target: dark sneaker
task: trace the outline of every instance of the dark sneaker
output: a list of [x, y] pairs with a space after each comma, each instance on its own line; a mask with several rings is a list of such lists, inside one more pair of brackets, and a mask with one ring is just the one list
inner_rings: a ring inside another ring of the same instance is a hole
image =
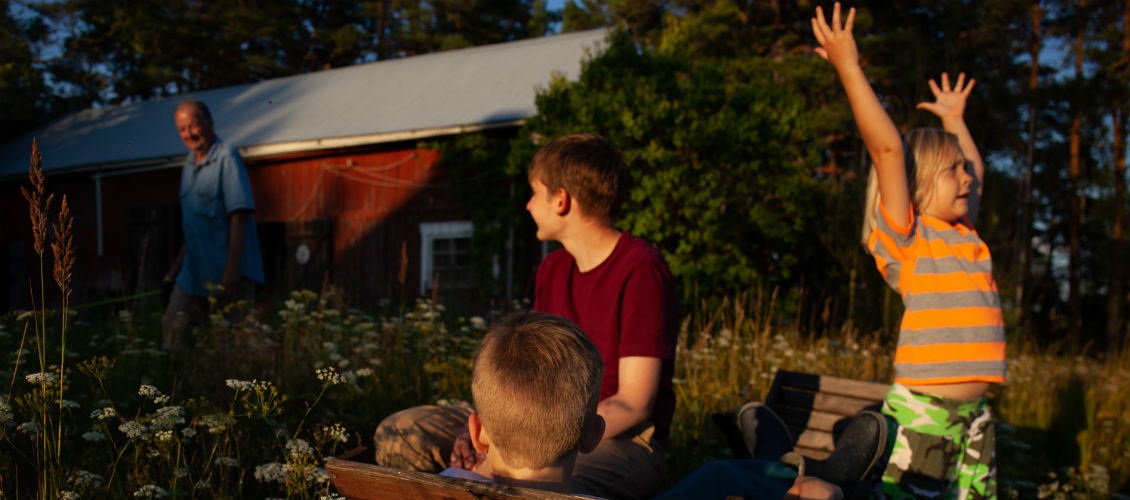
[[807, 473], [836, 485], [843, 490], [845, 498], [852, 498], [857, 493], [862, 494], [869, 490], [875, 471], [885, 468], [884, 457], [888, 442], [889, 428], [887, 418], [879, 412], [865, 410], [849, 420], [841, 435], [835, 441], [834, 451], [824, 460], [807, 460]]
[[738, 410], [737, 417], [738, 426], [748, 451], [754, 459], [777, 460], [783, 455], [793, 450], [794, 441], [788, 428], [782, 419], [767, 406], [759, 402], [751, 402], [744, 405]]

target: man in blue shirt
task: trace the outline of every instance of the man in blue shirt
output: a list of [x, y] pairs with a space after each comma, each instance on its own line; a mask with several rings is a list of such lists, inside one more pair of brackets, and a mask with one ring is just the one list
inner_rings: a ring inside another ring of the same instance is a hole
[[222, 285], [221, 298], [227, 300], [252, 299], [255, 283], [263, 283], [263, 268], [258, 237], [253, 215], [255, 208], [246, 167], [237, 150], [219, 140], [215, 135], [212, 117], [206, 105], [196, 99], [187, 99], [177, 104], [175, 121], [180, 137], [189, 150], [182, 172], [180, 192], [184, 244], [165, 279], [176, 281], [167, 309], [162, 318], [163, 348], [170, 349], [178, 343], [179, 334], [188, 321], [199, 320], [207, 309], [207, 297], [215, 292], [208, 289], [206, 283]]

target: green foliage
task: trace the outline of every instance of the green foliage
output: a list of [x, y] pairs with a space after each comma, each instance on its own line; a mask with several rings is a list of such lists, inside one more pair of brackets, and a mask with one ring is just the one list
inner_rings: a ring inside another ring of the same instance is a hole
[[[725, 293], [758, 284], [785, 284], [796, 277], [798, 256], [808, 253], [800, 248], [814, 239], [807, 229], [817, 223], [814, 199], [820, 186], [812, 180], [811, 169], [818, 157], [812, 120], [803, 97], [774, 81], [774, 75], [744, 60], [698, 60], [676, 42], [660, 52], [638, 47], [623, 32], [613, 36], [606, 53], [585, 63], [578, 83], [557, 80], [538, 97], [539, 115], [529, 120], [512, 146], [510, 173], [523, 174], [535, 148], [531, 137], [546, 141], [563, 134], [587, 130], [600, 133], [621, 149], [629, 166], [632, 187], [619, 226], [662, 249], [674, 274], [682, 280], [685, 291], [696, 286], [708, 293]], [[781, 65], [804, 63], [790, 60]]]

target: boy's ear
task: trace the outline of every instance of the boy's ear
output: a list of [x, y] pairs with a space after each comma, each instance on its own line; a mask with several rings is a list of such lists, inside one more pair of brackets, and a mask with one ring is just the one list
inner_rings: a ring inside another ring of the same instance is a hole
[[606, 423], [603, 417], [597, 414], [586, 430], [579, 446], [580, 453], [588, 453], [594, 450], [600, 443], [603, 437], [606, 427]]
[[572, 207], [572, 196], [563, 188], [558, 188], [553, 194], [552, 199], [555, 214], [559, 216], [563, 216], [568, 214]]
[[490, 444], [490, 439], [488, 434], [481, 422], [476, 412], [472, 412], [469, 417], [467, 423], [472, 444], [476, 451], [484, 454], [488, 451]]

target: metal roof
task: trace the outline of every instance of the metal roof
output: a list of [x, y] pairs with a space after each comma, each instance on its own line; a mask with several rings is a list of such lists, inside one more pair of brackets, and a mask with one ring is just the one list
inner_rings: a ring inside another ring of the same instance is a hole
[[0, 177], [26, 175], [33, 136], [38, 142], [45, 170], [105, 170], [179, 163], [187, 151], [174, 128], [173, 115], [178, 102], [189, 95], [205, 102], [212, 112], [219, 138], [240, 148], [248, 157], [430, 137], [516, 123], [536, 113], [535, 90], [547, 87], [554, 75], [576, 80], [583, 59], [603, 47], [606, 30], [593, 30], [375, 62], [111, 107], [88, 109], [62, 118], [0, 148]]

